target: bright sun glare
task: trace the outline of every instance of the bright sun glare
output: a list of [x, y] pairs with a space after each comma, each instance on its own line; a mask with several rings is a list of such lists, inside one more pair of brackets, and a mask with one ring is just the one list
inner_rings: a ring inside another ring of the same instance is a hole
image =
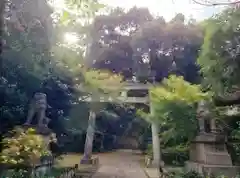
[[[195, 4], [192, 0], [127, 0], [99, 0], [100, 2], [112, 7], [121, 7], [125, 9], [129, 9], [134, 6], [140, 7], [144, 7], [148, 8], [153, 15], [161, 16], [165, 18], [165, 20], [169, 21], [170, 20], [178, 13], [180, 13], [184, 14], [186, 18], [192, 17], [198, 20], [203, 20], [201, 19], [207, 18], [211, 16], [215, 13], [220, 11], [223, 7], [206, 7], [199, 5]], [[79, 39], [78, 39], [76, 34], [70, 33], [66, 33], [64, 37], [64, 41], [70, 44], [72, 44], [77, 43]], [[64, 0], [50, 0], [52, 5], [55, 9], [63, 9], [64, 7]]]
[[67, 32], [69, 33], [65, 33], [64, 37], [64, 41], [70, 44], [76, 44], [79, 40], [78, 36], [76, 35], [78, 34]]
[[[211, 7], [202, 6], [197, 4], [192, 1], [194, 0], [100, 0], [98, 1], [102, 3], [112, 7], [121, 7], [125, 9], [129, 9], [134, 6], [141, 7], [145, 7], [147, 8], [155, 15], [164, 17], [167, 21], [172, 19], [177, 13], [181, 13], [185, 15], [187, 17], [192, 17], [198, 20], [203, 20], [201, 19], [207, 18], [218, 12], [222, 10], [223, 6]], [[56, 9], [63, 9], [65, 5], [63, 0], [49, 0], [50, 4]]]
[[185, 15], [187, 18], [192, 17], [198, 20], [201, 20], [210, 16], [219, 11], [222, 7], [207, 7], [199, 5], [198, 5], [191, 0], [128, 0], [130, 1], [124, 0], [99, 0], [102, 2], [110, 6], [116, 7], [117, 6], [127, 9], [128, 9], [134, 6], [141, 7], [145, 7], [147, 8], [155, 15], [164, 17], [167, 21], [171, 20], [177, 13], [181, 13]]

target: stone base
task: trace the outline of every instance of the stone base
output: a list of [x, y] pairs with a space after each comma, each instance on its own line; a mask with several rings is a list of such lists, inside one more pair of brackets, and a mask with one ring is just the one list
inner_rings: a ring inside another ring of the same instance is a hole
[[99, 163], [99, 158], [97, 157], [92, 157], [94, 158], [87, 159], [85, 158], [81, 159], [80, 164], [94, 165], [98, 165]]
[[228, 177], [234, 177], [240, 173], [240, 166], [221, 165], [211, 165], [203, 164], [195, 162], [188, 161], [185, 165], [185, 169], [188, 171], [190, 171], [192, 170], [205, 175], [209, 175], [211, 174], [215, 176], [224, 175]]
[[43, 135], [47, 135], [47, 136], [51, 134], [52, 132], [52, 130], [48, 128], [48, 127], [43, 125], [43, 126], [40, 127], [40, 126], [28, 124], [24, 124], [23, 127], [24, 129], [28, 129], [31, 128], [35, 129], [37, 134]]
[[[147, 168], [159, 168], [159, 165], [153, 161], [152, 157], [148, 156], [145, 156], [145, 161], [144, 159], [145, 165]], [[160, 164], [163, 168], [164, 167], [164, 163], [162, 160]]]
[[223, 135], [211, 133], [201, 133], [200, 135], [196, 136], [195, 140], [191, 141], [194, 143], [194, 142], [199, 143], [199, 142], [204, 143], [220, 143], [222, 144], [226, 142], [226, 137]]
[[52, 130], [47, 127], [43, 127], [45, 126], [41, 127], [37, 127], [36, 131], [37, 131], [38, 134], [43, 135], [50, 135], [52, 132]]
[[[154, 168], [159, 168], [159, 166], [157, 162], [156, 164], [153, 160], [151, 163], [151, 167]], [[163, 168], [165, 164], [162, 160], [160, 163], [161, 168], [162, 166]]]
[[209, 134], [202, 134], [200, 135], [199, 135], [191, 142], [190, 147], [190, 161], [193, 162], [200, 163], [206, 165], [213, 165], [232, 166], [232, 161], [225, 144], [225, 138], [223, 135]]

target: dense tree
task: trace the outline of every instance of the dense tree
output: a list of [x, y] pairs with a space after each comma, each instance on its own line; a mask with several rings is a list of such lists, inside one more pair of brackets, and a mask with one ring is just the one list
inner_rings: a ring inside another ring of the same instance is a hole
[[161, 124], [165, 127], [172, 128], [162, 133], [164, 135], [163, 139], [167, 143], [168, 138], [177, 139], [180, 134], [182, 138], [187, 138], [190, 140], [195, 136], [197, 128], [196, 109], [196, 104], [201, 100], [206, 99], [210, 99], [210, 94], [202, 92], [199, 85], [195, 85], [184, 81], [183, 77], [170, 76], [168, 79], [163, 79], [162, 86], [154, 88], [151, 92], [151, 96], [153, 104], [154, 109], [156, 114], [155, 119], [160, 120]]
[[[52, 120], [50, 123], [51, 127], [58, 133], [63, 132], [60, 120], [69, 115], [69, 109], [75, 104], [77, 104], [79, 96], [84, 92], [90, 94], [89, 89], [93, 89], [97, 85], [91, 85], [100, 79], [105, 85], [110, 75], [104, 72], [104, 78], [93, 78], [96, 73], [87, 69], [83, 66], [84, 48], [86, 45], [83, 37], [85, 32], [82, 24], [77, 24], [76, 19], [83, 16], [87, 19], [92, 18], [95, 10], [99, 8], [97, 1], [91, 2], [84, 8], [77, 8], [78, 12], [71, 13], [74, 7], [69, 2], [64, 10], [58, 11], [54, 9], [45, 1], [40, 1], [36, 0], [31, 2], [19, 1], [7, 1], [4, 16], [4, 23], [5, 30], [3, 34], [3, 51], [1, 57], [2, 61], [1, 80], [1, 106], [1, 133], [5, 132], [10, 128], [17, 124], [21, 124], [25, 120], [28, 101], [32, 97], [33, 93], [38, 91], [47, 93], [49, 106], [47, 114]], [[76, 44], [71, 45], [64, 41], [63, 37], [66, 32], [72, 32], [70, 26], [78, 26], [75, 31], [81, 40]], [[102, 88], [99, 85], [96, 91]], [[116, 77], [115, 84], [119, 81]], [[93, 80], [91, 84], [89, 80]]]
[[117, 9], [107, 15], [103, 15], [96, 18], [92, 27], [92, 39], [90, 50], [95, 52], [89, 55], [88, 61], [92, 67], [103, 69], [108, 69], [117, 73], [121, 73], [124, 77], [129, 79], [136, 75], [143, 80], [152, 75], [156, 75], [157, 81], [161, 81], [164, 77], [166, 77], [173, 72], [183, 76], [188, 80], [192, 82], [197, 82], [198, 78], [198, 68], [195, 64], [201, 42], [202, 33], [199, 27], [192, 19], [187, 25], [182, 14], [178, 14], [171, 22], [166, 23], [164, 19], [160, 17], [155, 18], [145, 9], [135, 7], [127, 12], [123, 12], [121, 9]]
[[239, 92], [239, 31], [239, 26], [240, 8], [228, 8], [214, 17], [209, 19], [202, 24], [205, 29], [205, 34], [204, 41], [198, 61], [201, 67], [201, 72], [203, 76], [203, 87], [208, 90], [212, 91], [214, 95], [214, 102], [216, 107], [217, 115], [220, 125], [224, 131], [228, 134], [230, 140], [234, 139], [235, 143], [229, 145], [229, 149], [231, 154], [234, 161], [239, 161], [239, 144], [237, 144], [239, 139], [238, 135], [239, 131], [239, 116], [238, 107], [240, 97]]
[[153, 18], [147, 9], [139, 9], [135, 7], [127, 12], [122, 11], [124, 10], [118, 8], [113, 10], [109, 15], [104, 15], [96, 17], [92, 26], [91, 35], [92, 36], [91, 41], [90, 54], [87, 61], [91, 67], [98, 68], [104, 68], [122, 74], [127, 78], [131, 78], [132, 72], [132, 68], [133, 63], [132, 58], [133, 52], [130, 46], [131, 35], [139, 29], [141, 25]]
[[178, 14], [168, 23], [164, 23], [163, 19], [156, 19], [146, 23], [141, 28], [135, 35], [132, 39], [131, 45], [134, 50], [138, 58], [142, 59], [142, 55], [149, 52], [149, 64], [146, 60], [145, 64], [149, 65], [151, 72], [154, 72], [157, 81], [161, 81], [165, 77], [172, 73], [183, 76], [187, 80], [191, 82], [197, 82], [198, 73], [197, 75], [198, 69], [196, 65], [196, 57], [198, 54], [198, 50], [201, 44], [201, 31], [199, 27], [195, 24], [190, 22], [189, 24], [185, 25], [184, 15]]
[[[94, 16], [94, 11], [103, 6], [96, 1], [83, 1], [75, 7], [73, 1], [66, 1], [66, 7], [60, 11], [51, 8], [46, 1], [36, 0], [26, 3], [22, 1], [13, 0], [7, 3], [4, 19], [5, 27], [3, 34], [3, 52], [1, 56], [2, 64], [0, 83], [1, 106], [0, 111], [1, 133], [17, 124], [21, 124], [25, 118], [28, 101], [37, 90], [47, 93], [49, 106], [47, 114], [52, 120], [50, 124], [56, 133], [61, 133], [66, 129], [71, 132], [85, 128], [88, 115], [82, 113], [89, 109], [99, 110], [98, 131], [118, 135], [125, 135], [132, 122], [136, 120], [135, 110], [117, 105], [107, 105], [108, 110], [102, 111], [107, 106], [100, 103], [87, 105], [83, 103], [79, 104], [79, 97], [85, 95], [99, 96], [103, 94], [116, 96], [123, 80], [118, 74], [122, 74], [125, 80], [136, 76], [141, 81], [149, 80], [149, 77], [154, 77], [156, 81], [162, 82], [163, 86], [152, 89], [151, 95], [157, 95], [153, 99], [155, 118], [161, 121], [162, 134], [164, 138], [164, 142], [166, 146], [186, 143], [189, 139], [189, 135], [193, 136], [196, 130], [195, 107], [194, 103], [205, 97], [197, 85], [190, 85], [200, 81], [196, 61], [202, 40], [202, 34], [201, 27], [192, 19], [187, 23], [183, 14], [177, 14], [169, 23], [160, 17], [153, 17], [147, 9], [134, 7], [128, 11], [119, 8], [113, 9], [106, 15], [99, 15], [90, 23]], [[239, 23], [239, 9], [229, 9], [203, 23], [205, 37], [200, 56], [198, 61], [201, 67], [205, 87], [212, 90], [216, 96], [239, 91], [238, 81]], [[63, 37], [68, 32], [78, 38], [74, 44], [64, 41]], [[110, 84], [116, 86], [114, 90], [107, 89]], [[171, 73], [184, 78], [174, 76], [166, 80]], [[139, 129], [143, 123], [136, 123]], [[116, 75], [111, 75], [108, 71], [116, 73]], [[105, 120], [101, 118], [111, 118]]]
[[[158, 125], [161, 139], [161, 145], [164, 151], [164, 153], [171, 154], [179, 155], [183, 154], [185, 156], [187, 155], [188, 145], [192, 139], [196, 136], [198, 125], [196, 117], [196, 105], [198, 101], [205, 99], [210, 99], [210, 95], [207, 93], [203, 93], [199, 85], [192, 84], [184, 80], [182, 76], [178, 77], [174, 75], [172, 75], [167, 78], [163, 80], [160, 86], [153, 87], [150, 91], [150, 97], [152, 112], [148, 114], [140, 110], [139, 109], [139, 114], [149, 122], [149, 123]], [[167, 163], [171, 163], [174, 159], [167, 157], [166, 159]], [[152, 129], [152, 131], [157, 130], [155, 134], [159, 134], [157, 129]], [[154, 143], [153, 141], [153, 153], [154, 151]], [[155, 141], [160, 143], [156, 138]]]
[[206, 88], [213, 90], [215, 94], [220, 96], [225, 95], [229, 93], [233, 93], [239, 90], [239, 60], [238, 62], [239, 54], [239, 26], [238, 28], [240, 12], [239, 8], [229, 8], [221, 13], [215, 17], [208, 20], [205, 24], [205, 37], [200, 56], [198, 61], [201, 66], [201, 70], [204, 77], [204, 83]]
[[[19, 119], [23, 119], [24, 115], [25, 107], [28, 101], [28, 98], [31, 97], [33, 92], [40, 88], [43, 81], [47, 76], [50, 65], [48, 61], [50, 56], [48, 49], [50, 45], [48, 36], [49, 34], [44, 31], [44, 27], [51, 28], [48, 22], [51, 12], [45, 1], [41, 1], [41, 8], [35, 11], [36, 13], [32, 11], [28, 11], [28, 9], [33, 9], [28, 6], [36, 6], [37, 1], [33, 1], [29, 4], [25, 4], [21, 1], [10, 1], [6, 6], [4, 16], [5, 24], [4, 24], [3, 43], [4, 41], [3, 50], [1, 56], [2, 60], [1, 83], [1, 93], [3, 100], [1, 100], [1, 121], [3, 128], [5, 124], [14, 124], [8, 121], [11, 120], [19, 124]], [[20, 117], [17, 120], [16, 116]]]

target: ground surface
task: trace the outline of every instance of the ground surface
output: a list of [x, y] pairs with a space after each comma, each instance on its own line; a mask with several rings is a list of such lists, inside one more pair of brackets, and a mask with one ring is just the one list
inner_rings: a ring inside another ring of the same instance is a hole
[[[143, 156], [139, 154], [126, 150], [118, 150], [120, 151], [106, 153], [102, 153], [95, 155], [99, 157], [100, 166], [97, 172], [93, 177], [94, 178], [147, 178], [147, 177], [143, 169], [140, 165], [141, 159], [143, 159]], [[58, 160], [57, 167], [74, 167], [75, 164], [79, 164], [81, 156], [83, 155], [77, 154], [67, 154], [69, 155], [64, 155], [62, 160]], [[80, 169], [81, 168], [85, 165], [80, 165]]]
[[97, 172], [93, 177], [94, 178], [147, 178], [147, 177], [144, 171], [141, 167], [139, 162], [142, 157], [141, 155], [129, 152], [120, 151], [116, 151], [118, 152], [99, 154], [100, 166]]
[[[95, 174], [93, 178], [148, 178], [146, 177], [154, 178], [158, 178], [159, 176], [158, 170], [154, 168], [144, 168], [143, 161], [144, 163], [144, 156], [138, 153], [139, 154], [131, 152], [133, 151], [127, 150], [119, 150], [115, 152], [104, 153], [100, 153], [96, 155], [94, 155], [99, 157], [100, 164], [100, 168], [99, 168], [97, 173]], [[59, 168], [74, 167], [75, 164], [79, 164], [80, 160], [82, 156], [81, 154], [68, 154], [63, 156], [63, 159], [62, 159], [58, 161], [56, 166]], [[181, 172], [183, 168], [179, 167], [164, 167], [169, 171]], [[80, 169], [84, 170], [89, 168], [89, 166], [85, 165], [79, 165]], [[148, 176], [144, 175], [147, 174]]]
[[73, 167], [76, 165], [74, 164], [79, 164], [80, 162], [80, 160], [82, 156], [81, 154], [66, 154], [68, 155], [64, 155], [63, 154], [62, 159], [58, 160], [56, 164], [56, 166], [61, 168], [61, 167], [65, 168], [63, 167]]

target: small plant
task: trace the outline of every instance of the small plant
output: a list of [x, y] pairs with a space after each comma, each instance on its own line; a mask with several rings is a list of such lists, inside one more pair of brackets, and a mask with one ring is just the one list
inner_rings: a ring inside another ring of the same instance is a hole
[[4, 176], [4, 178], [25, 178], [27, 173], [27, 171], [23, 170], [17, 170], [19, 171], [13, 170], [9, 170], [9, 172], [8, 170]]
[[230, 135], [230, 139], [234, 140], [233, 141], [232, 143], [228, 144], [228, 145], [231, 150], [230, 152], [233, 162], [238, 163], [240, 162], [240, 142], [239, 144], [240, 136], [240, 122], [235, 123], [239, 126], [236, 129], [232, 130], [232, 131]]
[[175, 172], [177, 171], [171, 171], [173, 172], [169, 172], [169, 178], [208, 178], [206, 177], [205, 177], [201, 174], [195, 171], [189, 171], [187, 172], [183, 171], [179, 171]]
[[17, 128], [10, 132], [11, 137], [6, 137], [8, 138], [3, 139], [3, 146], [4, 146], [2, 151], [0, 154], [0, 163], [12, 165], [15, 165], [20, 164], [26, 166], [33, 166], [39, 162], [40, 158], [41, 157], [45, 155], [49, 155], [50, 153], [42, 137], [42, 136], [36, 134], [35, 130], [31, 128], [25, 131], [21, 128]]
[[191, 171], [183, 173], [182, 177], [185, 178], [204, 178], [204, 176], [199, 173], [195, 171]]
[[153, 151], [152, 144], [148, 144], [146, 152], [148, 156], [152, 157], [153, 155]]

